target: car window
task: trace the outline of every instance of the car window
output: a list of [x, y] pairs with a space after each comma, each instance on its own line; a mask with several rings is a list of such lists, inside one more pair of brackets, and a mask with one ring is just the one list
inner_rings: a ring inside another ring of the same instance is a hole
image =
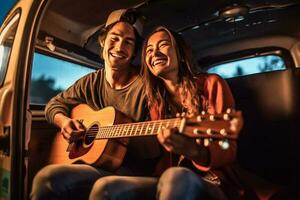
[[31, 80], [30, 101], [31, 104], [45, 104], [54, 96], [60, 92], [66, 89], [81, 77], [91, 72], [95, 71], [95, 69], [85, 66], [66, 61], [61, 59], [52, 57], [42, 54], [36, 52], [34, 54], [32, 74]]
[[0, 34], [0, 86], [2, 85], [4, 80], [8, 64], [9, 59], [11, 52], [12, 47], [16, 32], [20, 14], [16, 14], [9, 23], [2, 31]]
[[214, 73], [218, 74], [224, 78], [229, 78], [248, 75], [253, 74], [266, 72], [271, 71], [283, 70], [287, 68], [284, 61], [280, 56], [276, 55], [267, 55], [265, 56], [260, 56], [252, 58], [247, 58], [222, 64], [215, 65], [211, 67], [207, 70], [209, 74], [210, 73]]
[[3, 22], [5, 17], [9, 11], [14, 5], [17, 1], [18, 0], [6, 0], [1, 2], [0, 11], [0, 24], [4, 23]]

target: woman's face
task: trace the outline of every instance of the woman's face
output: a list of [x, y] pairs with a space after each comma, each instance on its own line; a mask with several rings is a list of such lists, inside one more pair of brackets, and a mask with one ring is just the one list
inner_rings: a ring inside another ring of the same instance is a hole
[[145, 60], [148, 67], [152, 74], [158, 77], [160, 77], [164, 79], [169, 79], [171, 80], [175, 78], [178, 74], [178, 61], [175, 47], [171, 40], [170, 36], [164, 31], [159, 31], [150, 36], [147, 43]]

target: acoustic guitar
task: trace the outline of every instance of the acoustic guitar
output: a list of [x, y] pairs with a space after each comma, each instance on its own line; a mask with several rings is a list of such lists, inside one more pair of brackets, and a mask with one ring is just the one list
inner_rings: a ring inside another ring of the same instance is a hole
[[50, 158], [50, 163], [84, 163], [96, 166], [101, 166], [101, 168], [109, 170], [116, 170], [121, 164], [126, 152], [126, 147], [130, 137], [152, 136], [157, 134], [159, 130], [165, 127], [177, 127], [180, 133], [196, 139], [198, 141], [203, 141], [205, 146], [214, 140], [218, 140], [221, 147], [227, 149], [229, 140], [235, 140], [243, 124], [241, 111], [233, 111], [222, 114], [214, 115], [203, 113], [195, 117], [191, 118], [180, 117], [169, 119], [131, 123], [131, 120], [123, 114], [112, 107], [107, 107], [98, 111], [94, 110], [85, 104], [80, 104], [72, 109], [71, 118], [80, 120], [86, 128], [86, 131], [81, 138], [70, 144], [63, 138], [62, 134], [58, 133], [55, 138], [52, 147]]

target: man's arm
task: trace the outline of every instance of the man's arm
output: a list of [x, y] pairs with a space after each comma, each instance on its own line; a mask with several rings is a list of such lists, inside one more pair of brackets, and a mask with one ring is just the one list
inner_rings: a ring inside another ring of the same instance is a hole
[[97, 90], [100, 86], [99, 84], [101, 77], [103, 74], [101, 70], [96, 71], [98, 72], [91, 73], [81, 78], [66, 90], [60, 93], [51, 99], [46, 106], [45, 111], [45, 115], [48, 122], [55, 125], [54, 118], [56, 114], [61, 113], [65, 116], [69, 116], [72, 109], [76, 106], [80, 104], [88, 104], [93, 107], [98, 107], [99, 101]]
[[79, 135], [85, 130], [83, 126], [80, 121], [72, 119], [70, 117], [71, 110], [76, 106], [82, 103], [92, 105], [96, 105], [95, 99], [98, 98], [92, 98], [96, 95], [94, 87], [98, 87], [97, 81], [100, 72], [95, 72], [97, 73], [92, 73], [83, 77], [77, 81], [70, 87], [67, 90], [60, 93], [56, 96], [51, 99], [46, 106], [45, 111], [45, 115], [48, 122], [60, 128], [64, 138], [69, 142], [72, 142], [74, 136]]

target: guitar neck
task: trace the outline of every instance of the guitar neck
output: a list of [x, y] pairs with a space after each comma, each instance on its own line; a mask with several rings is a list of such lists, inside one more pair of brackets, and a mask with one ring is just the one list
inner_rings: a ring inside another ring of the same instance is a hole
[[179, 130], [183, 125], [184, 127], [184, 120], [183, 120], [179, 118], [175, 118], [173, 119], [169, 119], [154, 121], [150, 121], [134, 123], [124, 124], [120, 124], [111, 126], [95, 127], [92, 126], [90, 131], [98, 134], [96, 135], [96, 139], [104, 139], [117, 138], [130, 137], [143, 136], [147, 136], [156, 135], [161, 128], [166, 127], [177, 127]]

